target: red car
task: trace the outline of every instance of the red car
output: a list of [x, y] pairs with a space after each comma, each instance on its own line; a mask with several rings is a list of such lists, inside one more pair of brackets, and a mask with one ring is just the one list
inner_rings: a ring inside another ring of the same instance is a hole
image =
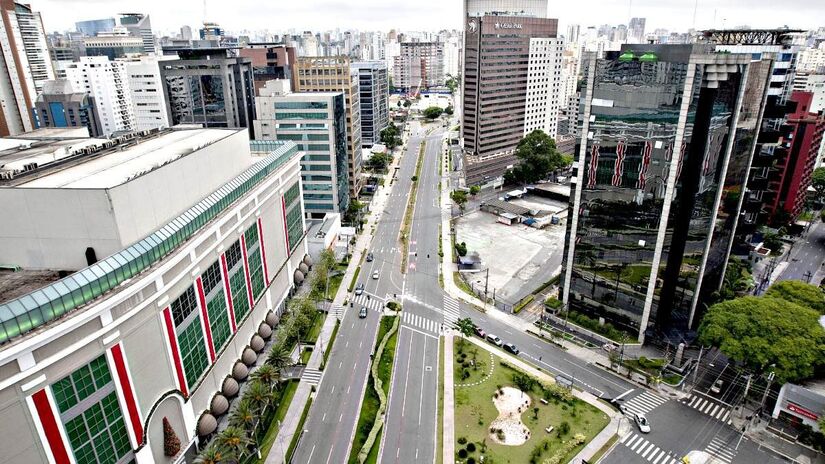
[[475, 334], [481, 338], [483, 338], [482, 339], [486, 337], [486, 333], [481, 327], [477, 326], [475, 326]]

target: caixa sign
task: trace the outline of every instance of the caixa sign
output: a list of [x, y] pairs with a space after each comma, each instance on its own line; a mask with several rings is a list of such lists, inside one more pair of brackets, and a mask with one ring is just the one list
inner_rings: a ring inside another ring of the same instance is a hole
[[520, 23], [501, 23], [497, 22], [496, 24], [495, 22], [495, 28], [498, 29], [522, 29], [523, 25]]

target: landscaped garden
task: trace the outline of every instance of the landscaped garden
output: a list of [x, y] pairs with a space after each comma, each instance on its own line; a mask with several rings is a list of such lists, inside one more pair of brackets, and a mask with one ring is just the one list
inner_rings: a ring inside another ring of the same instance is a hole
[[455, 338], [453, 368], [454, 369], [456, 462], [470, 464], [480, 463], [491, 464], [509, 463], [556, 464], [568, 462], [577, 453], [609, 423], [608, 416], [596, 408], [574, 397], [570, 391], [554, 384], [544, 383], [507, 364], [505, 360], [460, 338]]

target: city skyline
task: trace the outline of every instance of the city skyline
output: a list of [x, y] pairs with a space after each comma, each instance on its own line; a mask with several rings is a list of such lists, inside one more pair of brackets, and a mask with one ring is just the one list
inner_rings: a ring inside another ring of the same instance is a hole
[[[362, 30], [422, 30], [461, 29], [461, 2], [441, 2], [429, 0], [398, 6], [375, 0], [362, 0], [356, 8], [341, 1], [317, 0], [287, 4], [261, 4], [246, 0], [239, 0], [230, 4], [207, 3], [206, 20], [216, 22], [229, 31], [249, 31], [324, 30], [352, 28]], [[689, 29], [732, 28], [747, 25], [753, 28], [774, 28], [786, 25], [793, 28], [809, 29], [821, 27], [821, 18], [825, 17], [825, 4], [816, 5], [807, 0], [795, 0], [783, 3], [783, 19], [781, 23], [775, 20], [775, 3], [765, 0], [750, 2], [747, 10], [738, 9], [735, 1], [659, 2], [649, 0], [630, 2], [614, 0], [602, 1], [587, 0], [568, 5], [550, 5], [548, 17], [559, 19], [561, 30], [570, 23], [585, 26], [608, 24], [626, 24], [631, 17], [646, 17], [648, 32], [660, 27], [681, 33]], [[127, 0], [33, 0], [32, 6], [43, 13], [46, 32], [72, 30], [77, 21], [110, 17], [122, 12], [136, 10], [134, 4]], [[148, 0], [140, 4], [139, 12], [151, 15], [155, 31], [175, 31], [184, 25], [195, 27], [204, 21], [203, 2], [195, 0], [184, 0], [172, 3], [155, 0]], [[90, 11], [89, 5], [101, 6]], [[694, 25], [694, 7], [696, 7], [696, 20]], [[395, 18], [405, 18], [402, 23]]]

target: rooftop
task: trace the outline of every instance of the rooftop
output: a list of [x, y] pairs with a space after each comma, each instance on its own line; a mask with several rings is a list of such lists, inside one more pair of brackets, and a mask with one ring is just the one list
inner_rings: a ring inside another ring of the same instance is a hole
[[106, 189], [121, 185], [130, 180], [231, 135], [235, 130], [209, 129], [194, 129], [190, 130], [169, 130], [143, 135], [129, 135], [112, 139], [78, 139], [46, 140], [0, 139], [0, 177], [4, 171], [9, 174], [5, 185], [26, 188]]

